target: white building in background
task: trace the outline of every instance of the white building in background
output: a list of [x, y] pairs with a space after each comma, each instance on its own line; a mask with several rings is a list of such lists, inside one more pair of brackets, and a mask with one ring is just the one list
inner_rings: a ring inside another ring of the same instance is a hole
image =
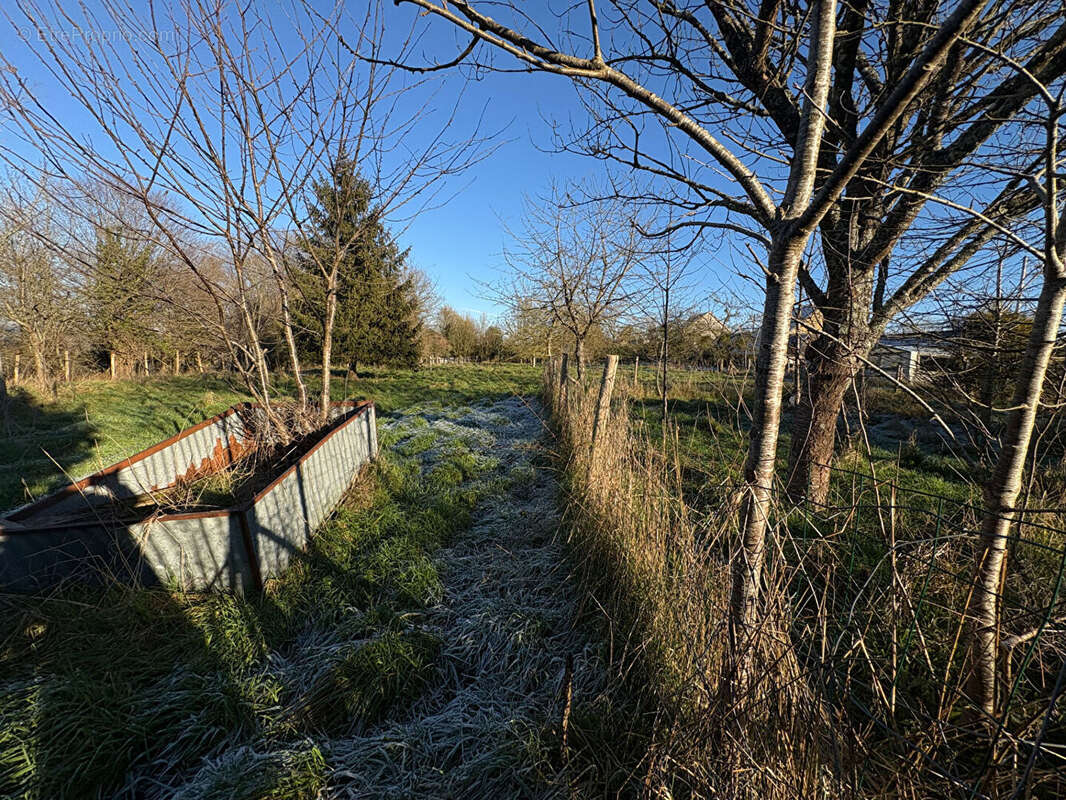
[[[950, 334], [937, 330], [916, 329], [885, 334], [870, 352], [869, 361], [889, 376], [907, 383], [918, 381], [929, 372], [933, 360], [950, 356], [942, 344]], [[795, 317], [789, 343], [790, 359], [797, 367], [806, 347], [821, 331], [824, 319], [822, 313], [811, 305], [807, 305], [801, 310], [798, 321]], [[868, 366], [867, 373], [881, 374]]]
[[[943, 358], [949, 355], [942, 345], [942, 337], [915, 332], [906, 334], [885, 334], [871, 352], [870, 361], [886, 373], [907, 383], [912, 383], [920, 379], [927, 372], [928, 362], [933, 359]], [[923, 369], [923, 359], [927, 367]]]

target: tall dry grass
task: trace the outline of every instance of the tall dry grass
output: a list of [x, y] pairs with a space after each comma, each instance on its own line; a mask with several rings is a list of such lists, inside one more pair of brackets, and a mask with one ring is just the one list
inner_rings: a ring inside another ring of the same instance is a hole
[[741, 693], [727, 680], [732, 663], [728, 636], [729, 556], [736, 527], [736, 506], [726, 505], [713, 514], [698, 513], [685, 502], [677, 429], [656, 443], [629, 422], [624, 383], [617, 388], [614, 410], [592, 446], [591, 437], [598, 392], [570, 383], [564, 400], [559, 393], [557, 372], [547, 369], [544, 392], [550, 407], [563, 463], [571, 549], [577, 556], [584, 585], [609, 626], [610, 662], [618, 677], [643, 690], [658, 712], [647, 755], [639, 767], [643, 795], [749, 798], [841, 797], [847, 790], [840, 776], [857, 754], [848, 751], [829, 710], [801, 672], [789, 641], [784, 587], [789, 579], [779, 558], [770, 558], [767, 571], [765, 621], [754, 641], [756, 671]]
[[[761, 625], [751, 643], [755, 675], [741, 688], [731, 677], [732, 653], [728, 632], [729, 558], [736, 548], [741, 450], [695, 451], [672, 423], [651, 434], [627, 411], [629, 389], [638, 402], [645, 387], [619, 384], [612, 415], [593, 447], [590, 442], [597, 389], [570, 382], [564, 398], [552, 365], [543, 376], [565, 477], [571, 541], [587, 589], [609, 624], [617, 674], [645, 687], [658, 713], [647, 755], [641, 765], [644, 793], [725, 797], [1055, 797], [1066, 787], [1066, 721], [1054, 711], [1064, 692], [1066, 547], [1061, 514], [1031, 509], [1012, 544], [1003, 609], [1004, 660], [1001, 711], [991, 740], [967, 695], [966, 614], [973, 572], [979, 485], [961, 486], [957, 497], [936, 494], [935, 459], [928, 465], [914, 453], [910, 467], [855, 453], [842, 457], [829, 505], [815, 509], [779, 504], [773, 509], [762, 595]], [[698, 389], [680, 380], [676, 390], [690, 400]], [[734, 462], [693, 466], [698, 452], [705, 458]], [[706, 415], [711, 434], [724, 424]], [[696, 482], [701, 497], [687, 499]]]

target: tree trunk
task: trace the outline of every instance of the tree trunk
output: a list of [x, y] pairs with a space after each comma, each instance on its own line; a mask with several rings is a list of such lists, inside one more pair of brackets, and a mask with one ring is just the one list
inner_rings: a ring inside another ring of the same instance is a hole
[[287, 302], [283, 302], [283, 326], [286, 343], [289, 353], [294, 379], [297, 385], [298, 397], [301, 408], [306, 408], [308, 401], [307, 389], [303, 379], [299, 357], [292, 329]]
[[322, 383], [320, 397], [320, 417], [323, 424], [328, 420], [330, 399], [330, 389], [332, 346], [332, 336], [336, 312], [337, 296], [335, 280], [332, 280], [326, 294], [326, 303], [323, 331], [321, 377]]
[[671, 271], [672, 261], [668, 258], [666, 262], [665, 280], [663, 284], [663, 315], [661, 357], [662, 355], [661, 389], [661, 411], [664, 435], [665, 436], [668, 413], [668, 370], [669, 348], [670, 293], [671, 281]]
[[787, 489], [789, 498], [793, 502], [807, 501], [816, 505], [824, 504], [828, 496], [837, 424], [846, 393], [860, 361], [847, 351], [855, 349], [833, 341], [824, 336], [819, 336], [806, 348], [804, 389], [800, 394], [799, 402], [795, 409], [792, 428]]
[[981, 531], [982, 547], [978, 557], [978, 572], [969, 615], [972, 620], [972, 672], [971, 691], [975, 703], [990, 722], [994, 718], [996, 707], [999, 601], [1003, 578], [1007, 538], [1015, 520], [1015, 508], [1047, 369], [1058, 334], [1066, 298], [1066, 275], [1046, 279], [1040, 295], [1027, 346], [1020, 365], [1001, 450], [993, 476], [985, 487], [985, 509]]
[[757, 607], [765, 550], [765, 538], [773, 487], [785, 373], [787, 365], [789, 331], [794, 288], [806, 237], [786, 232], [777, 236], [771, 248], [758, 355], [755, 367], [755, 382], [749, 450], [744, 469], [745, 488], [741, 514], [742, 547], [732, 560], [731, 616], [729, 629], [731, 648], [734, 654], [735, 689], [746, 685], [750, 654], [750, 638], [757, 620]]
[[288, 428], [284, 421], [275, 413], [270, 395], [270, 377], [265, 355], [255, 322], [248, 301], [247, 286], [242, 263], [235, 260], [234, 269], [237, 279], [237, 296], [238, 306], [249, 343], [248, 351], [252, 360], [252, 367], [258, 380], [258, 388], [250, 375], [238, 364], [243, 378], [248, 389], [261, 403], [267, 419], [273, 427], [282, 441], [288, 441], [290, 437]]
[[288, 351], [294, 379], [297, 386], [298, 398], [301, 408], [306, 408], [308, 401], [307, 389], [302, 376], [298, 351], [293, 332], [292, 324], [289, 289], [276, 258], [271, 257], [270, 261], [276, 284], [278, 288], [281, 305], [283, 333]]
[[816, 3], [812, 30], [802, 128], [797, 140], [779, 221], [770, 226], [770, 241], [752, 410], [752, 426], [744, 472], [745, 487], [740, 519], [742, 541], [740, 551], [731, 558], [732, 579], [729, 630], [732, 670], [729, 687], [735, 699], [743, 695], [751, 676], [753, 634], [757, 631], [758, 605], [765, 552], [765, 541], [773, 488], [794, 293], [803, 253], [812, 231], [799, 224], [803, 210], [811, 200], [824, 122], [823, 111], [828, 96], [835, 25], [835, 1]]
[[585, 373], [584, 369], [585, 363], [585, 342], [583, 337], [575, 337], [575, 348], [574, 353], [575, 369], [577, 380], [579, 387], [583, 389]]
[[38, 383], [43, 386], [49, 381], [49, 374], [46, 359], [44, 353], [44, 344], [35, 336], [30, 338], [30, 343], [34, 360], [35, 374], [35, 378]]
[[662, 352], [661, 381], [661, 412], [664, 431], [668, 415], [668, 369], [669, 347], [669, 325], [668, 321], [664, 321], [663, 329]]

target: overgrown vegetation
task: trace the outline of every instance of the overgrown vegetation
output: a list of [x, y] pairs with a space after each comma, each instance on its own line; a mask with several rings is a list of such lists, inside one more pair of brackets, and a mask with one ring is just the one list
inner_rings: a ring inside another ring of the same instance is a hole
[[[14, 389], [7, 406], [6, 429], [0, 439], [0, 509], [7, 509], [37, 497], [71, 480], [114, 463], [248, 398], [239, 382], [221, 374], [161, 376], [137, 380], [88, 380], [61, 387], [56, 395], [29, 386]], [[375, 367], [364, 370], [358, 379], [340, 373], [335, 376], [335, 393], [373, 400], [381, 413], [422, 402], [467, 403], [480, 399], [496, 399], [533, 392], [539, 379], [536, 369], [523, 365], [443, 365], [416, 370]], [[278, 377], [282, 397], [295, 397], [295, 388], [290, 378]], [[316, 380], [308, 376], [308, 387], [317, 388]]]
[[[592, 621], [566, 571], [565, 552], [557, 536], [556, 486], [537, 443], [545, 431], [532, 400], [515, 396], [509, 389], [529, 386], [532, 369], [462, 367], [411, 372], [376, 371], [361, 384], [375, 384], [381, 406], [435, 396], [411, 409], [379, 415], [382, 459], [363, 473], [333, 517], [313, 537], [310, 548], [256, 598], [111, 586], [100, 589], [70, 586], [38, 597], [0, 596], [0, 795], [24, 798], [103, 796], [211, 798], [312, 798], [324, 795], [439, 797], [584, 794], [631, 785], [629, 771], [642, 755], [648, 732], [630, 725], [634, 706], [624, 693], [606, 684], [603, 663], [610, 651], [586, 631]], [[472, 408], [451, 402], [454, 397], [483, 395]]]
[[[1066, 538], [1059, 515], [1028, 514], [1010, 541], [1012, 565], [1003, 597], [1004, 669], [1010, 684], [998, 743], [973, 734], [982, 723], [966, 697], [966, 650], [962, 638], [977, 543], [971, 534], [981, 518], [979, 471], [959, 453], [943, 452], [912, 437], [879, 440], [859, 427], [834, 470], [829, 504], [817, 510], [785, 503], [778, 493], [771, 522], [773, 552], [767, 555], [765, 621], [753, 645], [757, 670], [741, 695], [730, 691], [729, 566], [737, 545], [737, 491], [741, 475], [745, 380], [722, 375], [676, 374], [666, 428], [650, 373], [634, 386], [630, 374], [622, 380], [622, 402], [592, 450], [589, 445], [596, 391], [571, 384], [565, 408], [551, 370], [545, 391], [555, 404], [576, 554], [584, 558], [585, 584], [610, 623], [612, 641], [627, 643], [614, 662], [619, 675], [644, 674], [660, 714], [643, 768], [649, 779], [672, 792], [720, 793], [732, 797], [946, 796], [961, 793], [1001, 794], [1023, 785], [1035, 796], [1054, 796], [1063, 790], [1056, 754], [1066, 734], [1053, 710], [1064, 641], [1054, 622], [1064, 610], [1060, 593]], [[873, 402], [870, 415], [889, 417], [892, 397], [884, 393]], [[1062, 507], [1059, 492], [1032, 499], [1034, 507]], [[1034, 756], [1030, 742], [1039, 736], [1045, 750]], [[910, 420], [913, 430], [932, 423], [927, 418]]]
[[418, 625], [418, 612], [441, 599], [441, 579], [432, 555], [468, 524], [476, 504], [499, 488], [495, 480], [480, 479], [491, 465], [455, 441], [430, 472], [412, 458], [388, 456], [361, 477], [342, 508], [313, 538], [310, 549], [260, 597], [193, 595], [115, 587], [104, 590], [68, 589], [46, 597], [2, 597], [0, 795], [44, 798], [106, 795], [169, 796], [226, 797], [315, 797], [329, 770], [322, 738], [361, 731], [416, 700], [443, 668], [437, 657], [439, 635]]

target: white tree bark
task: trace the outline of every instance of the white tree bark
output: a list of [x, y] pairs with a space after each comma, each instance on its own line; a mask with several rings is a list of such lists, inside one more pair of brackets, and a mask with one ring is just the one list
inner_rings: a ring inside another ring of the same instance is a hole
[[970, 605], [972, 678], [971, 691], [975, 704], [989, 722], [993, 722], [997, 709], [998, 635], [1000, 619], [1000, 604], [1005, 572], [1006, 543], [1011, 528], [1017, 520], [1017, 501], [1049, 363], [1059, 334], [1066, 297], [1066, 241], [1060, 233], [1066, 229], [1066, 209], [1059, 211], [1058, 170], [1058, 124], [1063, 111], [1045, 89], [1044, 95], [1049, 107], [1047, 126], [1045, 184], [1036, 189], [1044, 205], [1043, 283], [1025, 352], [1020, 363], [999, 457], [992, 477], [985, 489], [985, 508], [981, 531], [981, 547], [978, 557], [976, 582]]

